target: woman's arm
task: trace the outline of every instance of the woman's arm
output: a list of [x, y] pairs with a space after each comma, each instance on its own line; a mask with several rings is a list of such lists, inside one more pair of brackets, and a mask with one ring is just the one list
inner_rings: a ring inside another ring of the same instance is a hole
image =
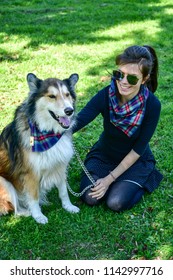
[[139, 159], [140, 155], [138, 154], [132, 149], [125, 157], [115, 169], [110, 172], [106, 177], [99, 179], [96, 182], [96, 186], [91, 189], [92, 191], [89, 195], [94, 198], [95, 198], [99, 199], [103, 197], [112, 182], [113, 182], [129, 168]]
[[76, 124], [75, 124], [73, 129], [73, 133], [77, 132], [79, 130], [84, 127], [91, 122], [101, 113], [103, 114], [104, 109], [105, 105], [105, 102], [106, 88], [105, 88], [100, 91], [94, 96], [92, 98], [85, 106], [77, 115], [76, 120]]

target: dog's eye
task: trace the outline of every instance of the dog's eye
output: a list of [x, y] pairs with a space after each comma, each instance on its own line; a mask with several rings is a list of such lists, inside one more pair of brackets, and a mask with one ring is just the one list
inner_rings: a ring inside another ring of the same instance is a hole
[[56, 96], [52, 94], [52, 95], [47, 96], [52, 99], [57, 97]]
[[69, 97], [70, 95], [70, 93], [66, 93], [66, 97]]

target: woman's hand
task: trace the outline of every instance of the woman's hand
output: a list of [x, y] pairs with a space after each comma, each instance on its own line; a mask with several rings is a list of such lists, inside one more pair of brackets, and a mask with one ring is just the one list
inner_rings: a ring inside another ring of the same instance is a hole
[[92, 198], [101, 199], [105, 194], [112, 182], [113, 182], [130, 167], [139, 159], [140, 155], [138, 154], [132, 149], [125, 157], [115, 169], [110, 172], [110, 174], [103, 178], [97, 180], [96, 183], [96, 187], [95, 185], [92, 189], [91, 187], [91, 192], [87, 195], [90, 195]]
[[112, 179], [109, 175], [105, 177], [97, 180], [96, 182], [96, 186], [95, 186], [92, 188], [91, 189], [92, 192], [88, 194], [93, 198], [100, 199], [105, 195], [105, 194], [109, 187], [112, 182]]

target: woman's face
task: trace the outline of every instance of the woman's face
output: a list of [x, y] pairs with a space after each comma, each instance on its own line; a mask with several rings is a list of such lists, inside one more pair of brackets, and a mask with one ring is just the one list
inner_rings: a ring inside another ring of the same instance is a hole
[[[130, 63], [132, 64], [120, 65], [119, 64], [118, 71], [119, 69], [122, 73], [123, 79], [119, 80], [116, 80], [117, 86], [122, 99], [121, 101], [127, 101], [131, 99], [138, 94], [141, 84], [144, 84], [146, 80], [143, 79], [143, 76], [139, 68], [138, 64], [134, 64]], [[133, 85], [128, 82], [128, 76], [126, 75], [132, 75], [136, 76], [138, 80], [136, 84], [137, 85]]]

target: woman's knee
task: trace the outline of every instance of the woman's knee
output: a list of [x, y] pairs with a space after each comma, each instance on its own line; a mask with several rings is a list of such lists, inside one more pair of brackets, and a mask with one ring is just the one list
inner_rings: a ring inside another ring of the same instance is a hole
[[115, 197], [111, 197], [107, 198], [106, 203], [108, 208], [112, 210], [113, 211], [117, 212], [121, 212], [121, 211], [125, 210], [124, 204], [122, 200], [117, 196]]
[[[87, 204], [88, 205], [93, 206], [99, 204], [100, 201], [98, 200], [99, 199], [93, 198], [89, 195], [91, 192], [91, 191], [89, 188], [88, 191], [87, 189], [81, 197], [81, 200]], [[84, 189], [90, 185], [91, 185], [91, 182], [88, 177], [84, 174], [83, 175], [81, 179], [80, 190], [80, 191], [84, 191]], [[94, 174], [92, 174], [92, 178], [96, 181], [98, 178], [98, 176]]]
[[83, 202], [84, 202], [88, 205], [91, 206], [98, 205], [99, 204], [99, 200], [95, 198], [93, 198], [88, 194], [92, 192], [91, 191], [90, 189], [88, 190], [83, 194], [81, 198]]
[[114, 211], [119, 212], [129, 209], [131, 209], [135, 204], [139, 202], [144, 194], [144, 190], [132, 182], [121, 181], [113, 184], [108, 194], [106, 200], [107, 207]]

